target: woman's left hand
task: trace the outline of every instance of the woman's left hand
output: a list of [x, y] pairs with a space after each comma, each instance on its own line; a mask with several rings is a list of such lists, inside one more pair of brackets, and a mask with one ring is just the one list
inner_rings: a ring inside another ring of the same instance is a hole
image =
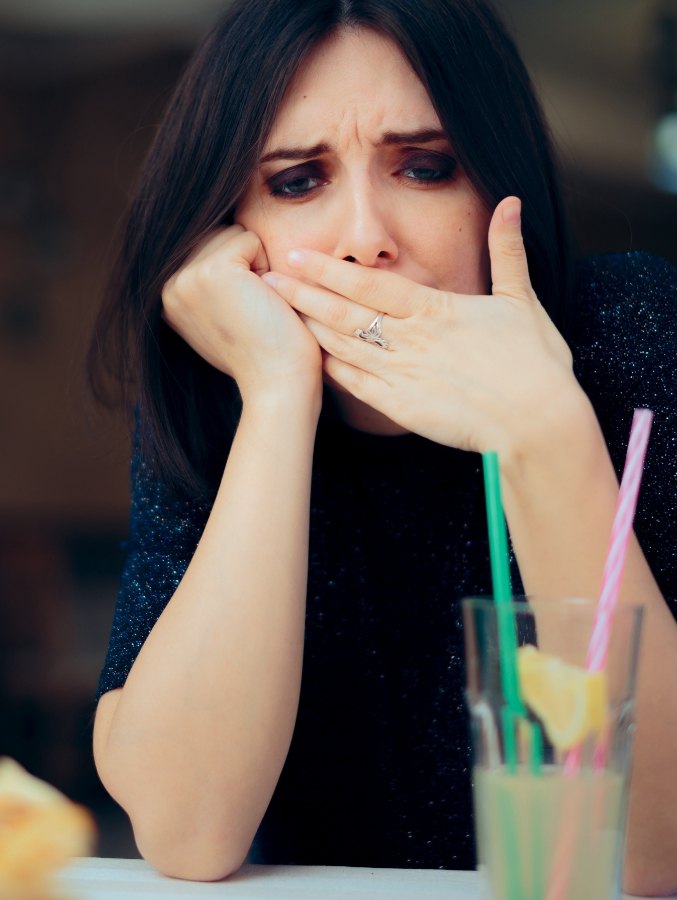
[[[298, 278], [276, 273], [264, 277], [287, 302], [299, 312], [324, 351], [324, 371], [340, 387], [406, 429], [443, 444], [472, 451], [496, 450], [504, 455], [519, 452], [547, 423], [544, 419], [568, 397], [579, 398], [583, 394], [573, 376], [570, 350], [545, 312], [531, 285], [521, 232], [518, 200], [512, 196], [498, 204], [491, 221], [488, 236], [493, 293], [485, 296], [464, 295], [423, 286], [395, 273], [361, 266], [314, 251], [291, 251], [288, 264], [298, 271]], [[355, 329], [366, 329], [379, 311], [383, 313], [382, 332], [389, 345], [388, 350], [355, 337]]]

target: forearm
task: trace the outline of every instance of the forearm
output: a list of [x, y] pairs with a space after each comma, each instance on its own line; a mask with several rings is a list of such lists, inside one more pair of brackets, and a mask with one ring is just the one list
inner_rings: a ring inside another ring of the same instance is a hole
[[[597, 597], [618, 494], [618, 484], [597, 422], [588, 403], [579, 399], [568, 408], [570, 413], [545, 436], [537, 451], [510, 459], [503, 472], [506, 515], [526, 593], [556, 596], [574, 595]], [[677, 888], [677, 780], [675, 774], [677, 727], [677, 628], [634, 536], [629, 544], [619, 603], [644, 603], [645, 609], [636, 712], [637, 727], [631, 788], [626, 861], [626, 888], [634, 893], [665, 892]]]
[[134, 664], [107, 728], [95, 737], [97, 763], [105, 785], [130, 815], [141, 851], [160, 867], [186, 877], [218, 877], [218, 855], [227, 869], [241, 861], [269, 801], [287, 753], [296, 714], [301, 673], [307, 572], [309, 490], [316, 411], [274, 401], [246, 406], [205, 532], [180, 586], [153, 629]]

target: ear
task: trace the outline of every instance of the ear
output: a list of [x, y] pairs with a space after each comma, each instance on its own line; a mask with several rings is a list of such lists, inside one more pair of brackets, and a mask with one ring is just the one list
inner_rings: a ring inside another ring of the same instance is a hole
[[495, 210], [490, 223], [488, 237], [492, 282], [492, 294], [527, 300], [533, 298], [533, 290], [530, 280], [528, 266], [521, 229], [521, 201], [516, 197], [507, 197], [500, 202]]

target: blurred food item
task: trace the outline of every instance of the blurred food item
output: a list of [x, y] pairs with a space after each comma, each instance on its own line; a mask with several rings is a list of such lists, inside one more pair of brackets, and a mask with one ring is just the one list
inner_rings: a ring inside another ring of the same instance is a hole
[[84, 808], [73, 803], [56, 789], [30, 774], [11, 758], [0, 758], [0, 900], [45, 897], [50, 874], [74, 857], [90, 855], [94, 844], [95, 826], [92, 817]]
[[525, 703], [541, 720], [550, 740], [559, 750], [567, 750], [579, 744], [592, 735], [599, 736], [604, 728], [607, 716], [608, 699], [607, 677], [605, 672], [590, 672], [581, 667], [568, 664], [556, 657], [545, 653], [530, 645], [518, 648], [517, 660], [520, 689]]

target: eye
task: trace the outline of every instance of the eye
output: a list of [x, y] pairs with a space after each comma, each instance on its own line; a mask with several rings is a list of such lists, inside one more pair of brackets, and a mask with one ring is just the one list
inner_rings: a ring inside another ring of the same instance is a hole
[[322, 171], [316, 166], [303, 165], [290, 168], [271, 176], [267, 181], [268, 188], [272, 196], [292, 199], [306, 197], [318, 188], [326, 184], [327, 179]]
[[456, 160], [446, 154], [427, 152], [425, 153], [413, 154], [406, 157], [397, 174], [407, 181], [416, 183], [431, 184], [441, 182], [446, 182], [452, 179], [457, 166]]

